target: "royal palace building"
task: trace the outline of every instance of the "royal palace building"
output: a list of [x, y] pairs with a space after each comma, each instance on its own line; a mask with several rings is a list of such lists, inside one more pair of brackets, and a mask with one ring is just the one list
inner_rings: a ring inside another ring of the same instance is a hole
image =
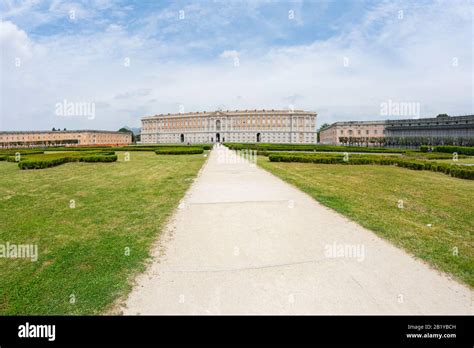
[[234, 142], [253, 143], [257, 142], [272, 143], [317, 143], [316, 122], [317, 113], [299, 110], [240, 110], [228, 111], [196, 112], [148, 116], [141, 118], [141, 142], [150, 144], [161, 143], [199, 143]]
[[385, 136], [385, 121], [348, 121], [346, 122], [336, 122], [325, 128], [320, 131], [320, 143], [323, 144], [339, 145], [343, 144], [343, 139], [348, 137], [353, 138], [357, 138], [376, 139]]
[[425, 144], [448, 144], [467, 145], [471, 146], [474, 142], [474, 115], [454, 116], [449, 116], [444, 113], [435, 117], [425, 118], [373, 121], [359, 121], [337, 122], [321, 130], [320, 135], [320, 143], [326, 144], [338, 145], [357, 142], [366, 143], [388, 143], [400, 144], [417, 142]]

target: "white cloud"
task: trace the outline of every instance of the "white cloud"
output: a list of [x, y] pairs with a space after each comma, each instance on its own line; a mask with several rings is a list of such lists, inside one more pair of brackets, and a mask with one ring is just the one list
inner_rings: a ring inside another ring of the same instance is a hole
[[[421, 6], [409, 3], [396, 4], [384, 3], [368, 11], [360, 24], [344, 28], [339, 36], [305, 45], [258, 47], [235, 42], [234, 49], [224, 49], [211, 58], [183, 56], [191, 47], [212, 47], [213, 43], [204, 37], [198, 42], [175, 42], [142, 30], [131, 34], [123, 23], [108, 23], [103, 31], [84, 34], [58, 34], [54, 36], [31, 38], [11, 22], [1, 21], [0, 40], [2, 52], [25, 57], [29, 62], [17, 70], [12, 64], [11, 57], [2, 62], [2, 110], [3, 126], [8, 129], [65, 127], [117, 129], [123, 125], [138, 126], [140, 116], [179, 111], [179, 105], [184, 105], [186, 111], [208, 111], [222, 107], [230, 109], [285, 108], [291, 103], [298, 109], [307, 109], [320, 112], [319, 124], [344, 119], [380, 119], [380, 103], [388, 100], [420, 102], [422, 117], [439, 113], [458, 114], [472, 113], [472, 57], [471, 18], [465, 14], [470, 8], [469, 3], [449, 2]], [[65, 99], [72, 101], [101, 101], [94, 120], [81, 119], [59, 120], [54, 116], [54, 104]], [[241, 58], [238, 68], [221, 58]], [[160, 18], [170, 18], [176, 11], [164, 11]], [[398, 20], [398, 8], [404, 9], [404, 20]], [[174, 21], [169, 32], [179, 33], [175, 25]], [[130, 67], [123, 64], [125, 57], [130, 58]], [[192, 11], [186, 11], [186, 18], [192, 18]], [[148, 28], [157, 27], [148, 19]], [[453, 58], [457, 58], [458, 66], [453, 66]], [[211, 13], [203, 9], [202, 17]]]
[[238, 57], [239, 55], [239, 53], [235, 50], [224, 50], [220, 55], [221, 58], [231, 58]]
[[13, 58], [20, 57], [24, 59], [27, 59], [31, 57], [33, 48], [31, 43], [26, 33], [18, 28], [16, 25], [9, 21], [0, 21], [0, 46], [2, 49], [2, 61], [6, 64], [10, 63], [13, 64]]

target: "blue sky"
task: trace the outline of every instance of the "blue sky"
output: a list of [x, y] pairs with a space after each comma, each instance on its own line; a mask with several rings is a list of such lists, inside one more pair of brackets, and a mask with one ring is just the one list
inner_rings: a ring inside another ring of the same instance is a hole
[[[444, 113], [453, 114], [473, 114], [473, 46], [472, 1], [257, 1], [119, 1], [99, 0], [77, 1], [19, 1], [3, 0], [0, 4], [1, 91], [0, 126], [1, 130], [67, 128], [117, 129], [123, 125], [138, 126], [140, 117], [158, 113], [213, 110], [218, 109], [288, 108], [305, 109], [319, 112], [318, 124], [343, 120], [383, 119], [379, 106], [386, 101], [419, 103], [422, 117]], [[57, 117], [54, 106], [65, 100], [72, 102], [90, 102], [95, 104], [96, 117]]]

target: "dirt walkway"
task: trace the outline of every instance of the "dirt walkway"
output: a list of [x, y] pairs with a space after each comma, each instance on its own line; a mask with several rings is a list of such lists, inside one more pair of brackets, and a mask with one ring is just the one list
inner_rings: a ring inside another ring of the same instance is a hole
[[243, 163], [224, 148], [214, 150], [199, 177], [187, 193], [155, 252], [155, 260], [146, 272], [140, 276], [123, 309], [124, 314], [463, 314], [473, 314], [472, 291], [436, 271], [358, 225], [318, 203], [307, 195], [247, 161]]

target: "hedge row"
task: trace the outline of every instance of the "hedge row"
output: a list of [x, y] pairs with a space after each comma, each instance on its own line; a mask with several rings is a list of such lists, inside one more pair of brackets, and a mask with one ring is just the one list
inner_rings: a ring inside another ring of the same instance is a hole
[[0, 161], [8, 161], [8, 160], [10, 156], [14, 156], [16, 153], [20, 153], [21, 155], [38, 154], [42, 154], [45, 152], [41, 150], [17, 149], [17, 150], [11, 149], [13, 150], [4, 150], [0, 151]]
[[173, 155], [192, 154], [202, 154], [204, 151], [203, 147], [193, 147], [189, 146], [185, 147], [181, 147], [174, 147], [160, 148], [155, 150], [155, 153], [159, 155]]
[[[454, 158], [452, 153], [432, 152], [431, 153], [427, 152], [412, 152], [410, 151], [405, 153], [404, 152], [403, 156], [415, 158], [428, 159], [432, 160], [435, 159], [450, 159]], [[458, 158], [468, 158], [468, 156], [466, 155], [461, 155], [463, 154], [459, 155], [458, 154]]]
[[250, 149], [259, 151], [264, 153], [267, 151], [315, 151], [338, 152], [352, 152], [375, 153], [404, 153], [409, 150], [392, 148], [370, 147], [346, 146], [325, 145], [309, 144], [270, 144], [266, 143], [262, 144], [248, 143], [225, 143], [224, 145], [234, 150]]
[[113, 147], [109, 146], [87, 147], [61, 147], [49, 148], [44, 151], [70, 151], [74, 152], [83, 151], [105, 151], [109, 150], [116, 151], [154, 151], [158, 149], [164, 148], [185, 147], [200, 147], [206, 150], [210, 150], [213, 145], [207, 144], [195, 144], [188, 146], [184, 145], [168, 144], [158, 144], [154, 145], [141, 145], [125, 146]]
[[[112, 162], [117, 161], [117, 155], [109, 152], [105, 154], [103, 153], [99, 153], [75, 154], [70, 154], [59, 156], [55, 156], [47, 155], [40, 157], [41, 156], [28, 157], [22, 160], [18, 163], [19, 169], [42, 169], [57, 166], [64, 163], [73, 162]], [[59, 155], [58, 153], [53, 155]]]
[[343, 155], [315, 154], [302, 154], [280, 153], [269, 154], [270, 161], [275, 162], [297, 162], [312, 163], [335, 164], [343, 164], [362, 165], [366, 164], [373, 165], [394, 165], [405, 168], [416, 170], [430, 170], [436, 172], [442, 172], [451, 176], [465, 179], [474, 180], [474, 167], [457, 165], [448, 163], [440, 163], [432, 161], [415, 160], [392, 156], [360, 155], [350, 155], [345, 162]]
[[[55, 153], [37, 154], [21, 155], [20, 161], [27, 160], [35, 161], [39, 161], [47, 159], [48, 160], [66, 157], [73, 157], [96, 156], [106, 156], [113, 155], [116, 153], [113, 151], [90, 151], [86, 152], [69, 152]], [[8, 156], [7, 161], [12, 162], [19, 162], [16, 160], [16, 156]]]
[[[469, 155], [474, 156], [474, 147], [454, 146], [443, 145], [433, 146], [433, 152], [449, 153], [451, 154], [455, 152], [459, 154], [465, 155]], [[420, 151], [425, 152], [429, 152], [427, 151], [431, 148], [428, 146], [420, 146]]]

